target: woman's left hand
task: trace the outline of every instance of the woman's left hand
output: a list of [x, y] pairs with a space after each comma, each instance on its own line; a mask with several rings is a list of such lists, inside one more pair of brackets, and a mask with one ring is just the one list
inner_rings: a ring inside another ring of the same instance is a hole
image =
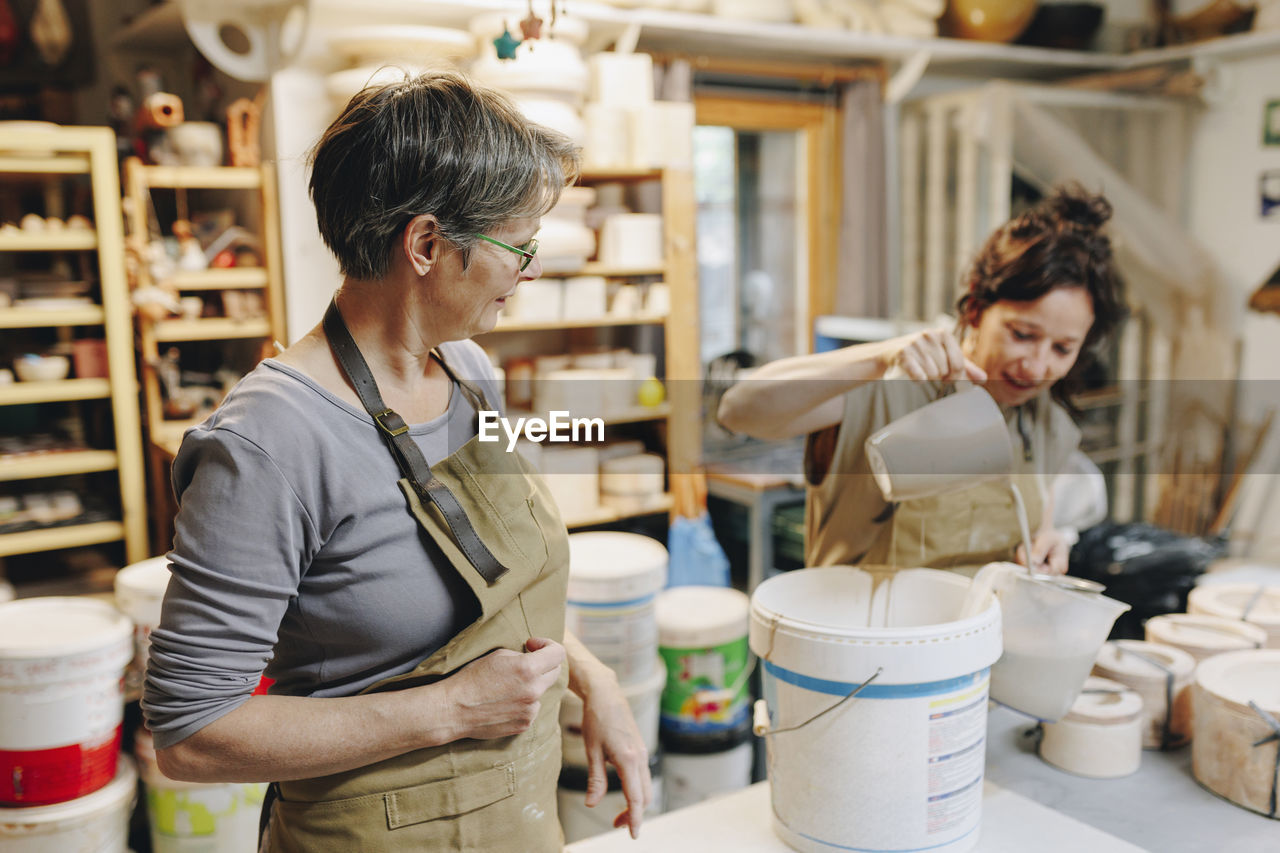
[[1069, 549], [1065, 538], [1058, 530], [1050, 528], [1037, 534], [1032, 543], [1034, 561], [1027, 561], [1024, 545], [1019, 545], [1016, 554], [1017, 561], [1029, 567], [1033, 571], [1046, 574], [1061, 575], [1066, 573], [1068, 566]]
[[637, 839], [645, 810], [653, 801], [648, 751], [614, 672], [597, 658], [570, 632], [565, 631], [564, 644], [569, 662], [569, 689], [582, 698], [584, 707], [582, 732], [588, 765], [588, 781], [585, 805], [595, 807], [607, 792], [607, 762], [615, 766], [628, 807], [614, 818], [614, 827], [628, 826], [632, 837]]
[[607, 791], [606, 761], [616, 768], [628, 807], [614, 818], [614, 827], [628, 826], [632, 837], [637, 839], [644, 812], [653, 800], [648, 752], [626, 700], [612, 671], [602, 666], [585, 688], [582, 732], [588, 763], [587, 807], [593, 807], [599, 803]]

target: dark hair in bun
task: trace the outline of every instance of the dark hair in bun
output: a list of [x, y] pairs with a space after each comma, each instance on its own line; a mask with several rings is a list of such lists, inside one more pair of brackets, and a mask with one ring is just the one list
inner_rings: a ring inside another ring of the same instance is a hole
[[963, 324], [976, 327], [986, 308], [999, 301], [1032, 302], [1055, 289], [1077, 287], [1085, 289], [1091, 299], [1095, 319], [1073, 368], [1052, 390], [1054, 397], [1070, 407], [1069, 393], [1077, 387], [1081, 376], [1127, 315], [1122, 285], [1114, 270], [1111, 243], [1103, 228], [1112, 215], [1112, 205], [1101, 195], [1092, 195], [1075, 183], [1057, 188], [1053, 193], [993, 232], [979, 251], [964, 282], [964, 292], [957, 305]]

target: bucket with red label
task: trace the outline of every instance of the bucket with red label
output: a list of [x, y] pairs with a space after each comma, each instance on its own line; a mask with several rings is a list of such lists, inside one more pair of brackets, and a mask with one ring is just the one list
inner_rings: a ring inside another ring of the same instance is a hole
[[41, 597], [0, 603], [0, 806], [31, 806], [58, 803], [82, 797], [107, 785], [116, 775], [123, 715], [123, 672], [133, 655], [133, 627], [130, 620], [110, 605], [94, 599], [71, 597]]

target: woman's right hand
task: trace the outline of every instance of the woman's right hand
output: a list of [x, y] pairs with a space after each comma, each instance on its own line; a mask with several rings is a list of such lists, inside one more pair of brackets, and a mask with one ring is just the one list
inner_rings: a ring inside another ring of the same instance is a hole
[[893, 342], [901, 344], [890, 351], [885, 361], [885, 376], [901, 373], [916, 381], [953, 381], [964, 377], [980, 384], [987, 379], [986, 373], [978, 365], [966, 358], [957, 338], [949, 329], [935, 328], [903, 336]]
[[526, 644], [526, 653], [500, 649], [470, 663], [440, 684], [448, 686], [450, 702], [457, 714], [456, 738], [492, 739], [522, 733], [532, 725], [541, 707], [541, 697], [558, 679], [565, 657], [564, 646], [550, 639], [532, 638]]

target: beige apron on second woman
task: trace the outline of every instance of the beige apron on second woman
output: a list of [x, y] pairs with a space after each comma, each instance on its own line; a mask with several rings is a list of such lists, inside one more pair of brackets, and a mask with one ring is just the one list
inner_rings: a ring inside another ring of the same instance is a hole
[[[374, 851], [552, 851], [564, 847], [556, 806], [556, 787], [561, 765], [558, 708], [569, 675], [566, 664], [557, 683], [542, 696], [540, 713], [531, 728], [519, 735], [487, 740], [468, 739], [411, 752], [355, 770], [317, 778], [278, 783], [279, 799], [274, 803], [263, 849], [272, 853], [370, 853]], [[407, 688], [435, 682], [497, 648], [523, 651], [526, 639], [536, 636], [563, 640], [568, 562], [568, 536], [546, 485], [519, 453], [507, 453], [500, 442], [481, 443], [475, 438], [431, 469], [432, 487], [420, 491], [407, 476], [398, 481], [414, 516], [476, 595], [482, 616], [409, 673], [383, 680], [365, 692]], [[355, 347], [333, 304], [325, 318], [326, 332], [342, 364], [341, 337]], [[487, 407], [481, 391], [457, 377], [438, 359], [477, 410]], [[371, 413], [389, 437], [404, 423], [386, 409]], [[459, 531], [459, 505], [475, 534]], [[438, 499], [441, 486], [453, 497]]]
[[[863, 445], [867, 437], [877, 429], [947, 393], [949, 386], [903, 381], [869, 383], [848, 395], [843, 424], [829, 432], [811, 435], [805, 450], [810, 485], [806, 510], [806, 565], [854, 565], [886, 571], [907, 567], [928, 567], [972, 571], [988, 562], [1012, 560], [1022, 540], [1013, 497], [1006, 482], [986, 482], [958, 492], [887, 504], [872, 476]], [[1016, 463], [1012, 478], [1023, 498], [1032, 535], [1040, 528], [1051, 473], [1078, 443], [1079, 433], [1067, 414], [1045, 396], [1028, 405], [1005, 412]]]

